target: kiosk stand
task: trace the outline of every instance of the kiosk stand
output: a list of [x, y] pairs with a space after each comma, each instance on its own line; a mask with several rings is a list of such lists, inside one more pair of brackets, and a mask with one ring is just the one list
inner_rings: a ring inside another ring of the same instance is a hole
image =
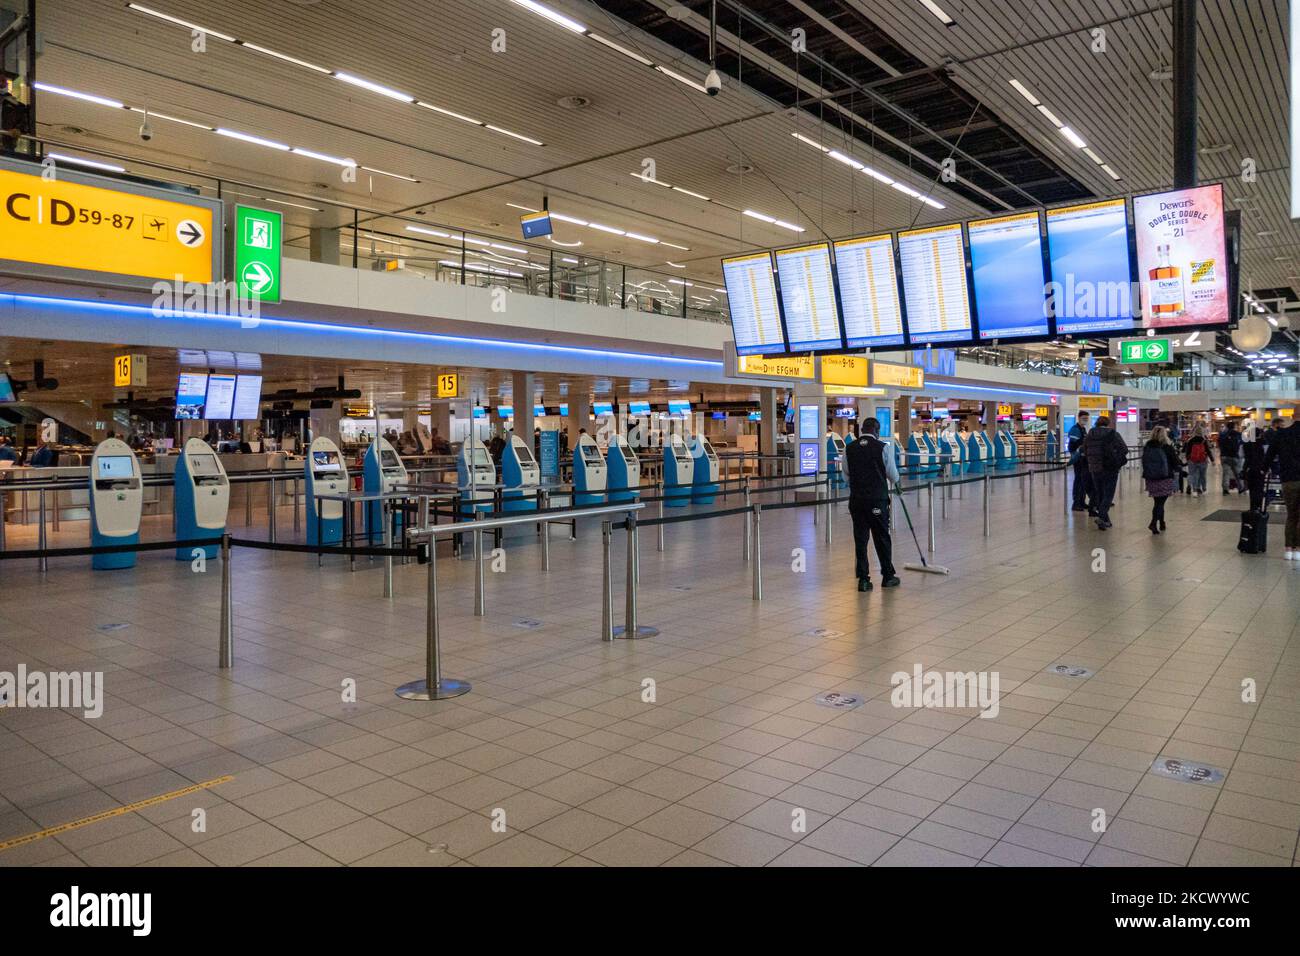
[[696, 504], [713, 504], [719, 487], [720, 463], [715, 450], [704, 436], [696, 436], [690, 446], [693, 462], [693, 475], [691, 500]]
[[606, 463], [595, 441], [590, 435], [582, 434], [575, 449], [573, 467], [574, 504], [579, 505], [599, 504], [604, 502], [608, 476]]
[[1007, 430], [999, 428], [996, 433], [994, 440], [994, 461], [996, 470], [1010, 470], [1014, 468], [1016, 463], [1016, 447], [1013, 439]]
[[976, 430], [971, 432], [968, 442], [968, 472], [972, 474], [984, 474], [992, 459], [992, 449], [986, 434], [982, 431]]
[[[381, 494], [395, 491], [398, 485], [407, 483], [409, 476], [397, 452], [384, 437], [376, 437], [367, 450], [363, 458], [363, 491], [368, 494]], [[366, 502], [367, 535], [371, 544], [384, 541], [384, 501], [376, 500]], [[400, 526], [400, 515], [397, 519]]]
[[843, 489], [848, 487], [845, 465], [846, 443], [839, 435], [833, 432], [828, 432], [826, 438], [827, 477], [831, 488]]
[[486, 447], [479, 438], [471, 434], [463, 443], [457, 459], [458, 486], [462, 497], [461, 514], [471, 514], [476, 511], [490, 512], [493, 508], [494, 494], [497, 478], [496, 468]]
[[[223, 465], [213, 448], [200, 438], [190, 438], [185, 443], [175, 468], [173, 502], [177, 537], [182, 540], [214, 538], [214, 544], [202, 546], [206, 559], [216, 559], [219, 549], [219, 541], [225, 531], [230, 495], [230, 485]], [[178, 548], [175, 554], [176, 560], [187, 561], [193, 558], [193, 548]]]
[[683, 507], [691, 502], [694, 483], [694, 459], [680, 434], [673, 434], [663, 448], [663, 493], [666, 507]]
[[349, 491], [348, 471], [337, 445], [328, 437], [318, 437], [312, 441], [305, 459], [305, 492], [309, 506], [307, 510], [307, 543], [333, 544], [343, 542], [343, 512], [345, 505], [342, 501], [317, 499], [318, 494], [344, 495]]
[[608, 495], [608, 502], [615, 503], [634, 501], [639, 498], [640, 466], [639, 460], [625, 437], [615, 436], [608, 445], [606, 456]]
[[[91, 544], [95, 547], [138, 544], [143, 500], [143, 488], [140, 468], [135, 455], [126, 442], [113, 438], [100, 443], [91, 458], [89, 496], [91, 527]], [[92, 557], [92, 567], [97, 570], [132, 568], [136, 562], [136, 552], [98, 554]]]
[[509, 441], [502, 450], [501, 461], [501, 479], [504, 486], [502, 505], [502, 511], [524, 511], [537, 509], [536, 492], [539, 486], [539, 467], [530, 447], [519, 436], [512, 433]]

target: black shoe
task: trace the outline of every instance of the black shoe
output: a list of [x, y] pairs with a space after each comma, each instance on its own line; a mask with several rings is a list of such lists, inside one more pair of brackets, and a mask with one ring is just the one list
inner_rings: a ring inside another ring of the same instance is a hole
[[873, 590], [873, 583], [868, 579], [859, 579], [858, 584], [858, 592], [865, 592]]
[[1148, 527], [1152, 534], [1157, 535], [1160, 533], [1157, 520], [1153, 520], [1149, 523]]
[[1167, 526], [1164, 519], [1159, 519], [1159, 528], [1161, 532], [1167, 531]]
[[1086, 506], [1080, 505], [1073, 505], [1071, 509], [1073, 511], [1087, 511]]
[[897, 576], [891, 576], [886, 578], [882, 582], [882, 588], [891, 588], [900, 586], [901, 582]]

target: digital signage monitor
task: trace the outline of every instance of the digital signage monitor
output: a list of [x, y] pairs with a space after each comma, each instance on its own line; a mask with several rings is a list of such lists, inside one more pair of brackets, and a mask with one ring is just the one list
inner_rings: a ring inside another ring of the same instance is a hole
[[1049, 264], [1056, 334], [1062, 336], [1086, 336], [1095, 334], [1126, 333], [1134, 331], [1136, 298], [1133, 292], [1133, 268], [1126, 201], [1122, 198], [1047, 209], [1045, 214]]
[[1229, 296], [1231, 266], [1228, 262], [1222, 184], [1216, 184], [1134, 197], [1133, 204], [1139, 286], [1141, 291], [1142, 325], [1149, 330], [1227, 327], [1231, 319]]
[[233, 420], [233, 411], [236, 381], [236, 376], [228, 374], [213, 374], [208, 376], [208, 381], [204, 417], [211, 420]]
[[971, 343], [973, 339], [972, 317], [961, 223], [899, 232], [898, 242], [904, 306], [908, 333], [912, 344]]
[[261, 418], [261, 395], [263, 376], [253, 374], [239, 374], [236, 379], [232, 413], [232, 418], [236, 420], [256, 420]]
[[777, 291], [770, 252], [726, 258], [721, 261], [735, 346], [738, 355], [773, 354], [786, 351]]
[[205, 406], [208, 377], [206, 373], [180, 373], [178, 380], [174, 418], [178, 420], [202, 420], [205, 416]]
[[899, 292], [897, 268], [892, 233], [837, 241], [834, 245], [836, 273], [847, 349], [880, 347], [904, 344], [905, 336]]
[[841, 350], [845, 347], [841, 330], [829, 244], [821, 242], [776, 251], [774, 255], [781, 299], [786, 341], [791, 352]]
[[970, 221], [967, 226], [974, 300], [975, 321], [980, 341], [1046, 339], [1051, 335], [1040, 217], [1037, 211]]

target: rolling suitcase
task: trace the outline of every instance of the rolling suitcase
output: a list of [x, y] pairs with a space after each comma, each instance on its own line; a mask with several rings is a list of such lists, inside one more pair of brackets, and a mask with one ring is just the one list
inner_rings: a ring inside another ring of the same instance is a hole
[[1246, 554], [1262, 554], [1266, 552], [1267, 544], [1267, 529], [1268, 513], [1261, 511], [1246, 511], [1241, 514], [1241, 527], [1238, 550]]

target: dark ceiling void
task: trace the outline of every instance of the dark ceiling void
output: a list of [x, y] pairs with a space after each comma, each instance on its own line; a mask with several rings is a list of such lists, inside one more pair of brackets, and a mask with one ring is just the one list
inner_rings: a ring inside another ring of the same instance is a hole
[[[1016, 208], [1092, 198], [1095, 193], [1066, 172], [957, 83], [942, 66], [928, 66], [894, 43], [880, 28], [843, 0], [800, 0], [806, 6], [871, 53], [875, 60], [786, 0], [718, 0], [719, 27], [799, 75], [805, 87], [797, 90], [792, 78], [775, 75], [747, 56], [743, 60], [719, 41], [716, 69], [785, 107], [798, 108], [844, 131], [847, 141], [829, 144], [853, 150], [853, 140], [913, 169], [924, 179], [937, 179], [939, 171], [902, 147], [808, 94], [813, 85], [833, 92], [836, 104], [938, 164], [951, 156], [953, 144], [970, 157], [955, 156], [957, 181], [944, 185], [976, 205], [994, 212], [1002, 210], [985, 192]], [[674, 18], [650, 0], [593, 0], [601, 9], [702, 62], [709, 62], [707, 34]], [[795, 27], [806, 30], [807, 52], [795, 56], [789, 38]], [[691, 0], [679, 5], [708, 20], [710, 0]], [[886, 62], [898, 75], [880, 66]]]

